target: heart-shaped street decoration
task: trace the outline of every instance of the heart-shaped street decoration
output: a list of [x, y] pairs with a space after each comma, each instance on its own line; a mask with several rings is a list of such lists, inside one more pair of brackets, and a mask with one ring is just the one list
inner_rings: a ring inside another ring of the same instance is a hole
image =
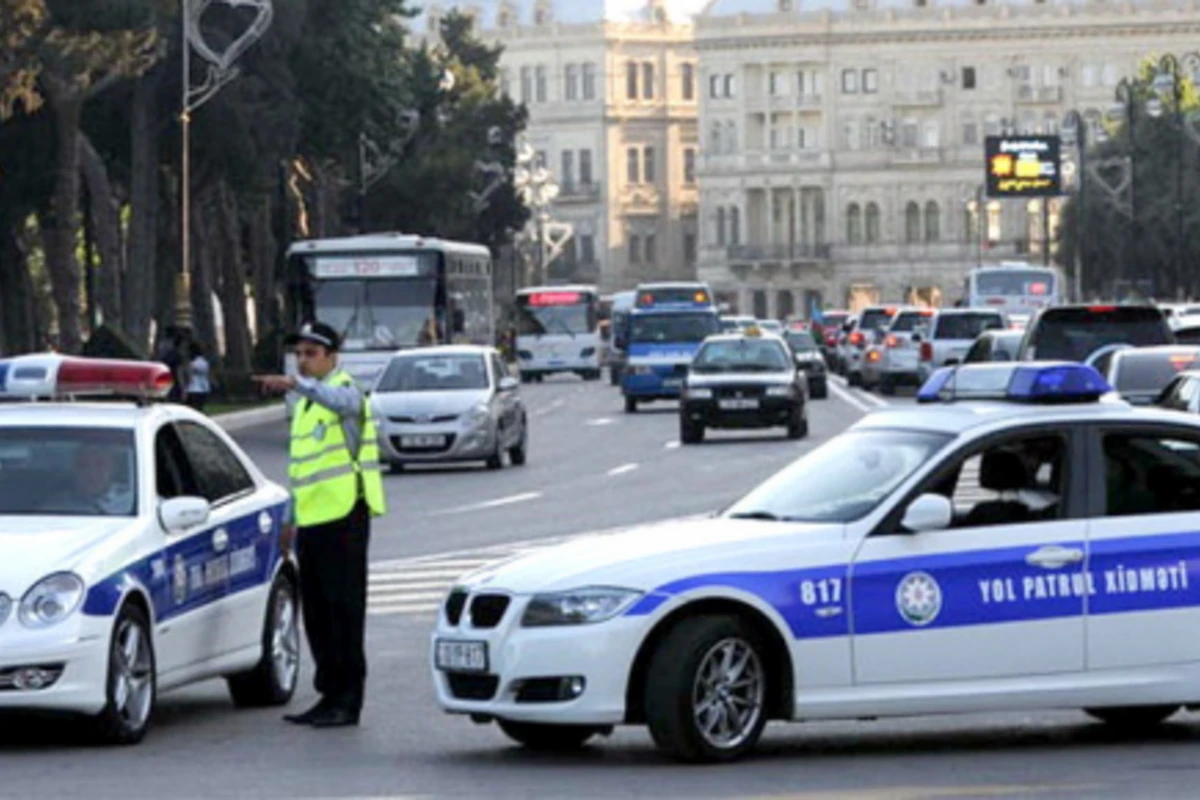
[[1114, 156], [1108, 158], [1090, 161], [1087, 166], [1089, 175], [1095, 182], [1114, 202], [1121, 203], [1132, 183], [1133, 178], [1130, 160], [1122, 156]]
[[[186, 27], [187, 37], [192, 47], [200, 56], [220, 73], [228, 72], [237, 60], [256, 42], [263, 36], [269, 27], [273, 18], [273, 0], [191, 0]], [[224, 5], [236, 10], [246, 8], [255, 11], [255, 17], [243, 32], [223, 49], [219, 51], [212, 47], [205, 38], [201, 26], [201, 21], [204, 15], [214, 4]]]
[[543, 225], [544, 245], [547, 251], [545, 263], [549, 264], [563, 254], [566, 245], [572, 238], [574, 231], [573, 225], [566, 222], [552, 221]]

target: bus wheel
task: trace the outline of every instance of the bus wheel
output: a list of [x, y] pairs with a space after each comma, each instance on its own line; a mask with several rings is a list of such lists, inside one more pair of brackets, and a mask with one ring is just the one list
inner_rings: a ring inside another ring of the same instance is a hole
[[532, 373], [522, 371], [520, 374], [520, 379], [522, 383], [528, 383], [532, 382], [533, 378]]
[[626, 396], [625, 399], [625, 413], [635, 413], [638, 409], [638, 401], [634, 397]]

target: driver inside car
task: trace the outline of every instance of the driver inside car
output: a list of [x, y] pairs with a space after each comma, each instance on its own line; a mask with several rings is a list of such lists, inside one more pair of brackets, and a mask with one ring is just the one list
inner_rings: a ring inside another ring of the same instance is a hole
[[42, 502], [41, 509], [47, 514], [118, 515], [130, 513], [130, 499], [127, 493], [118, 493], [118, 455], [107, 447], [97, 444], [84, 444], [77, 448], [72, 463], [72, 472], [69, 486], [60, 489]]

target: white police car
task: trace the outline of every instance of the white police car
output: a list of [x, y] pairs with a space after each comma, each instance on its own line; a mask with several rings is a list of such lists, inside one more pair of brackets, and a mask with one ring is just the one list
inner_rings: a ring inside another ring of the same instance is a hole
[[0, 401], [0, 425], [0, 636], [0, 711], [58, 711], [88, 714], [100, 739], [113, 743], [137, 743], [148, 729], [159, 692], [207, 678], [226, 676], [234, 703], [243, 706], [283, 704], [293, 695], [298, 674], [299, 646], [295, 569], [281, 551], [280, 535], [289, 493], [266, 478], [223, 431], [200, 414], [180, 406], [137, 403], [22, 402], [31, 398], [104, 394], [155, 397], [170, 389], [171, 375], [163, 365], [36, 355], [0, 360]]
[[468, 575], [447, 597], [432, 639], [431, 667], [439, 703], [446, 711], [498, 722], [508, 736], [533, 747], [573, 747], [617, 724], [647, 724], [658, 747], [686, 761], [732, 760], [754, 747], [768, 719], [805, 720], [1079, 707], [1103, 721], [1124, 726], [1151, 725], [1200, 700], [1200, 423], [1191, 415], [1132, 407], [1114, 398], [1098, 373], [1082, 364], [974, 364], [934, 374], [919, 398], [929, 404], [876, 412], [763, 483], [716, 518], [578, 541]]

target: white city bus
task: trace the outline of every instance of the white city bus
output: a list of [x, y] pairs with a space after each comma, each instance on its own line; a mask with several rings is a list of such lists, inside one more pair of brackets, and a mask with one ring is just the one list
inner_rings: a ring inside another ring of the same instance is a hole
[[1020, 262], [1003, 262], [997, 265], [982, 266], [968, 272], [964, 295], [965, 304], [969, 307], [983, 307], [994, 308], [1013, 315], [1030, 315], [1042, 308], [1061, 304], [1065, 281], [1057, 268]]
[[[448, 343], [494, 344], [495, 338], [491, 252], [485, 246], [395, 233], [385, 233], [332, 239], [299, 241], [288, 249], [288, 273], [295, 327], [307, 321], [319, 320], [334, 327], [344, 337], [339, 362], [364, 389], [370, 387], [393, 353], [400, 349]], [[285, 369], [291, 374], [295, 369], [294, 356], [285, 356]]]
[[520, 374], [523, 381], [539, 380], [546, 375], [562, 372], [576, 373], [586, 380], [595, 380], [600, 377], [603, 351], [603, 345], [600, 327], [600, 297], [595, 285], [571, 285], [531, 287], [519, 290], [516, 295], [517, 322], [518, 326], [516, 344]]

